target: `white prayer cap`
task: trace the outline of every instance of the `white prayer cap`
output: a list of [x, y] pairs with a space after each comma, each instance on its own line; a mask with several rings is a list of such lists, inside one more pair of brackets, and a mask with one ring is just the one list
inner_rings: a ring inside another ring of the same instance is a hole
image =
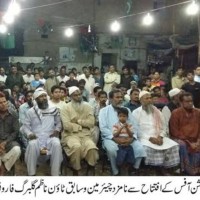
[[144, 95], [148, 94], [152, 94], [150, 92], [146, 91], [141, 91], [139, 94], [139, 101]]
[[42, 95], [42, 94], [46, 94], [47, 96], [47, 92], [42, 88], [37, 88], [39, 89], [36, 89], [33, 95], [34, 100], [35, 99]]
[[79, 88], [75, 86], [71, 86], [70, 88], [69, 86], [69, 96], [75, 92], [75, 91], [80, 90]]
[[170, 97], [171, 98], [180, 93], [182, 91], [180, 89], [176, 88], [172, 89], [168, 92], [168, 93]]

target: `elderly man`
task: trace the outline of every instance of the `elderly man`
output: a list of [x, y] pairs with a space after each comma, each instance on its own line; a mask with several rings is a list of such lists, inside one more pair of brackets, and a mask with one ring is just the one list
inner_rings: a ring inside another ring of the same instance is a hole
[[98, 153], [98, 149], [92, 139], [92, 130], [95, 124], [95, 120], [91, 106], [87, 102], [82, 101], [81, 92], [78, 87], [74, 86], [69, 88], [69, 94], [71, 98], [71, 102], [65, 105], [61, 112], [61, 116], [63, 124], [62, 140], [61, 141], [66, 154], [70, 158], [70, 163], [73, 169], [73, 175], [78, 175], [81, 168], [81, 159], [85, 159], [88, 164], [88, 172], [94, 172], [94, 168], [96, 164], [99, 157]]
[[179, 96], [180, 100], [181, 107], [173, 111], [170, 120], [170, 134], [172, 138], [173, 139], [179, 143], [180, 147], [180, 152], [179, 150], [181, 161], [181, 168], [186, 174], [193, 175], [199, 175], [200, 173], [200, 113], [199, 109], [194, 108], [193, 103], [192, 94], [188, 93], [183, 93]]
[[167, 169], [174, 167], [178, 165], [180, 161], [179, 154], [179, 145], [175, 142], [166, 137], [165, 136], [165, 131], [164, 120], [161, 112], [154, 106], [152, 104], [151, 94], [146, 91], [141, 91], [139, 97], [142, 106], [133, 111], [132, 115], [139, 128], [138, 132], [139, 132], [138, 138], [141, 142], [146, 150], [147, 156], [145, 160], [145, 164], [155, 166], [162, 166], [161, 171], [164, 175], [168, 174]]
[[[99, 117], [99, 125], [101, 133], [102, 141], [103, 148], [106, 150], [108, 157], [111, 163], [112, 170], [112, 174], [114, 175], [118, 175], [119, 174], [119, 170], [116, 164], [116, 160], [118, 148], [117, 140], [116, 143], [112, 133], [113, 126], [118, 122], [117, 107], [121, 107], [123, 96], [122, 97], [122, 92], [119, 90], [114, 90], [109, 93], [109, 98], [111, 102], [111, 104], [100, 110]], [[134, 167], [137, 171], [139, 168], [142, 158], [146, 156], [146, 154], [141, 144], [137, 139], [137, 127], [131, 115], [131, 113], [129, 110], [128, 123], [129, 123], [133, 125], [133, 129], [134, 135], [133, 133], [134, 141], [129, 145], [131, 145], [134, 151], [135, 157], [135, 162]]]
[[39, 159], [44, 161], [50, 158], [51, 174], [53, 176], [58, 176], [60, 172], [60, 167], [62, 160], [62, 150], [59, 138], [59, 134], [62, 127], [59, 113], [57, 108], [49, 106], [47, 98], [47, 94], [45, 90], [41, 88], [35, 90], [33, 96], [35, 100], [33, 107], [27, 111], [27, 115], [22, 127], [23, 131], [27, 136], [29, 140], [25, 155], [25, 161], [27, 165], [28, 175], [36, 175], [36, 170], [37, 162]]
[[179, 95], [181, 94], [181, 90], [177, 88], [173, 88], [175, 89], [171, 89], [168, 93], [170, 98], [170, 102], [165, 106], [163, 107], [162, 112], [162, 113], [164, 117], [165, 123], [166, 133], [169, 137], [169, 121], [172, 111], [179, 107]]
[[6, 171], [10, 171], [10, 170], [15, 163], [16, 161], [19, 157], [21, 153], [20, 147], [16, 141], [18, 131], [19, 127], [18, 120], [16, 116], [9, 112], [8, 107], [7, 101], [4, 94], [0, 91], [0, 176], [4, 175]]

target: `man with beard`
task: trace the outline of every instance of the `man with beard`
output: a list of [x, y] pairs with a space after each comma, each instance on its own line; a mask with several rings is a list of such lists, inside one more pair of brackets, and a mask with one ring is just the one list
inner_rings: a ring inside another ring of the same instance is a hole
[[[116, 161], [117, 154], [119, 141], [117, 141], [117, 139], [113, 137], [112, 130], [114, 125], [119, 121], [117, 111], [119, 110], [116, 108], [121, 107], [121, 106], [123, 98], [122, 92], [119, 90], [114, 90], [109, 93], [109, 97], [111, 104], [100, 110], [99, 117], [99, 125], [101, 133], [102, 141], [102, 145], [105, 150], [106, 150], [107, 154], [108, 157], [111, 163], [112, 173], [113, 175], [117, 175], [119, 174], [119, 170], [117, 166]], [[135, 157], [135, 162], [133, 167], [137, 170], [138, 169], [139, 169], [142, 158], [146, 156], [146, 154], [143, 148], [141, 143], [137, 140], [137, 134], [138, 134], [136, 125], [132, 118], [130, 110], [129, 109], [128, 119], [127, 123], [128, 123], [132, 124], [133, 128], [133, 142], [129, 145], [131, 145], [134, 151]]]
[[62, 127], [59, 113], [56, 107], [51, 107], [48, 103], [46, 90], [39, 88], [35, 90], [33, 96], [35, 100], [33, 107], [28, 110], [23, 126], [23, 130], [29, 140], [28, 145], [26, 149], [25, 156], [25, 161], [27, 165], [28, 175], [36, 175], [36, 169], [37, 163], [40, 159], [40, 161], [47, 161], [50, 156], [51, 176], [58, 176], [60, 171], [60, 167], [62, 160], [62, 150], [59, 138], [59, 134]]
[[147, 156], [145, 159], [145, 165], [159, 166], [162, 174], [165, 175], [169, 174], [167, 169], [174, 167], [178, 165], [180, 161], [179, 154], [179, 145], [175, 142], [166, 137], [165, 138], [166, 131], [165, 133], [164, 118], [161, 112], [154, 106], [152, 104], [152, 100], [151, 95], [148, 91], [143, 91], [139, 93], [139, 98], [141, 102], [141, 107], [134, 110], [132, 114], [134, 119], [138, 126], [138, 138], [141, 142], [146, 150]]
[[193, 103], [192, 94], [186, 92], [181, 94], [179, 98], [181, 106], [181, 107], [173, 111], [170, 120], [170, 132], [171, 138], [178, 142], [180, 146], [180, 150], [179, 150], [181, 162], [181, 170], [187, 174], [192, 175], [199, 175], [200, 173], [200, 113], [199, 109], [194, 108]]
[[61, 141], [65, 152], [70, 160], [70, 164], [73, 169], [73, 175], [78, 175], [81, 168], [81, 159], [85, 159], [88, 164], [88, 173], [94, 173], [94, 168], [96, 164], [99, 157], [98, 153], [98, 149], [92, 139], [92, 130], [94, 127], [95, 121], [93, 111], [90, 105], [82, 100], [81, 92], [79, 88], [75, 86], [71, 86], [73, 87], [69, 87], [69, 94], [71, 98], [71, 102], [65, 105], [61, 111], [61, 115], [63, 126], [62, 138]]

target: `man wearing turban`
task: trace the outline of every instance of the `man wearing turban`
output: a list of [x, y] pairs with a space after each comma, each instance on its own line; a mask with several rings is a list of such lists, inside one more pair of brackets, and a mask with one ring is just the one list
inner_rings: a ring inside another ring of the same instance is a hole
[[56, 107], [50, 106], [47, 99], [47, 94], [45, 90], [41, 88], [37, 88], [33, 94], [34, 102], [34, 106], [28, 110], [27, 115], [22, 128], [27, 137], [29, 141], [26, 149], [25, 156], [25, 161], [27, 165], [28, 175], [36, 175], [36, 167], [39, 161], [44, 161], [50, 158], [51, 174], [53, 176], [58, 176], [60, 172], [60, 167], [62, 160], [62, 150], [59, 138], [59, 134], [61, 131], [62, 126], [59, 113]]

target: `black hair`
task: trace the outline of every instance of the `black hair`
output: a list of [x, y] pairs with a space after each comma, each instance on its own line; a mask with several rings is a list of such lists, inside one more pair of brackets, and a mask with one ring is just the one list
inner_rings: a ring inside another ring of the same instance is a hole
[[161, 89], [161, 87], [160, 86], [156, 86], [152, 89], [154, 93], [156, 89], [162, 90]]
[[107, 98], [107, 93], [105, 91], [101, 91], [99, 92], [98, 93], [98, 98], [102, 95], [106, 95]]
[[137, 92], [140, 93], [140, 90], [136, 88], [137, 89], [133, 89], [130, 91], [130, 95], [132, 95], [133, 92]]
[[64, 80], [63, 82], [62, 80], [59, 84], [60, 87], [63, 83], [65, 84]]
[[124, 69], [127, 69], [129, 72], [130, 70], [127, 66], [123, 66], [122, 68], [122, 72]]
[[96, 86], [95, 88], [94, 86], [93, 93], [96, 93], [99, 89], [103, 89], [99, 86]]
[[193, 74], [194, 76], [194, 71], [192, 70], [188, 70], [186, 74], [188, 75], [189, 74]]
[[56, 89], [60, 89], [60, 86], [56, 85], [55, 85], [51, 87], [51, 93], [53, 93]]
[[32, 94], [34, 93], [33, 90], [29, 90], [25, 92], [25, 97], [27, 97], [29, 93], [33, 93]]
[[86, 84], [86, 81], [84, 79], [80, 79], [82, 80], [79, 80], [78, 84]]
[[72, 71], [71, 70], [68, 74], [68, 75], [73, 74], [75, 77], [75, 73]]
[[60, 70], [63, 69], [67, 70], [66, 69], [66, 66], [61, 66]]
[[84, 69], [88, 69], [88, 67], [87, 66], [83, 66], [82, 68], [82, 72]]
[[117, 89], [115, 89], [110, 92], [109, 93], [109, 97], [111, 100], [114, 96], [114, 94], [118, 93], [122, 93], [121, 90]]
[[183, 102], [184, 97], [188, 97], [191, 96], [193, 98], [192, 94], [188, 92], [184, 92], [180, 94], [179, 98], [180, 102]]
[[64, 90], [62, 91], [66, 92], [69, 90], [66, 88], [61, 86], [60, 89], [60, 90]]
[[77, 71], [77, 69], [76, 68], [72, 68], [72, 71], [75, 71], [73, 70]]
[[123, 114], [127, 116], [127, 118], [129, 113], [127, 108], [123, 107], [121, 107], [117, 108], [117, 110], [118, 116], [119, 114]]
[[44, 71], [41, 67], [39, 69], [38, 67], [39, 74], [40, 72], [44, 72]]

